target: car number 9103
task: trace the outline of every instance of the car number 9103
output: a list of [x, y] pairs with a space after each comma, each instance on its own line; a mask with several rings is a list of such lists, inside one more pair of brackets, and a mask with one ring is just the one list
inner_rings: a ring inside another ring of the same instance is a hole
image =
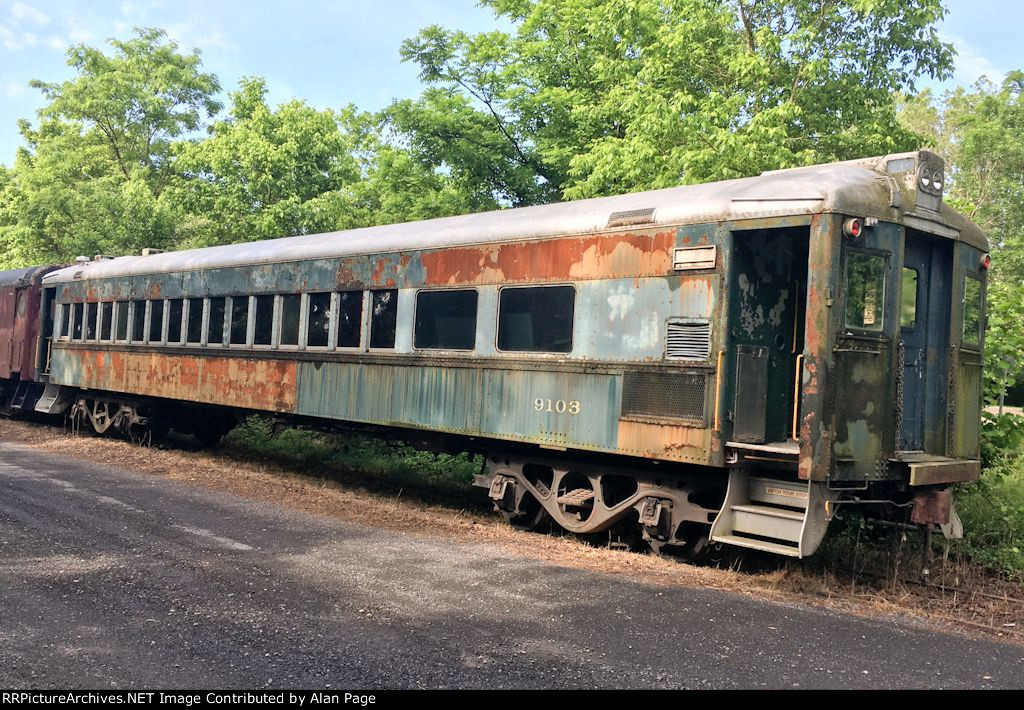
[[581, 403], [577, 401], [555, 400], [539, 398], [535, 400], [534, 406], [537, 412], [552, 412], [562, 414], [567, 413], [574, 416], [579, 414], [581, 410]]

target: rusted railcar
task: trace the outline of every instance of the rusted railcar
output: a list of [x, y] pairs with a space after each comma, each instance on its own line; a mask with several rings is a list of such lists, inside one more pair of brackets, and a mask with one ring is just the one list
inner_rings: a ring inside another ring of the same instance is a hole
[[709, 540], [801, 557], [815, 552], [837, 507], [871, 499], [913, 509], [913, 522], [956, 530], [948, 484], [977, 479], [987, 242], [980, 230], [943, 203], [943, 162], [934, 154], [920, 152], [784, 171], [741, 180], [420, 222], [82, 264], [48, 275], [44, 284], [58, 304], [49, 390], [38, 407], [51, 412], [71, 406], [76, 416], [96, 427], [192, 428], [213, 440], [242, 412], [259, 411], [363, 425], [488, 453], [492, 466], [478, 480], [510, 521], [530, 528], [551, 518], [564, 529], [589, 534], [632, 525], [653, 546], [698, 550]]
[[32, 411], [42, 391], [42, 385], [38, 382], [37, 371], [44, 367], [49, 354], [49, 334], [46, 330], [53, 318], [41, 318], [41, 308], [53, 309], [52, 300], [42, 304], [42, 277], [56, 268], [43, 266], [16, 270], [0, 271], [0, 413], [10, 414], [15, 411]]

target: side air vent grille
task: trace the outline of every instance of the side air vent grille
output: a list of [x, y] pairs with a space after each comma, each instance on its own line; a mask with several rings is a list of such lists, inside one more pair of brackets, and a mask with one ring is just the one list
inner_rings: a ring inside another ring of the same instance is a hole
[[704, 424], [706, 419], [705, 409], [708, 375], [703, 372], [625, 372], [623, 379], [622, 417], [656, 417]]
[[647, 224], [654, 223], [654, 218], [655, 208], [647, 208], [641, 209], [615, 212], [610, 215], [607, 227], [611, 228], [616, 227]]
[[707, 360], [710, 354], [711, 336], [711, 325], [709, 321], [672, 321], [668, 323], [665, 357], [670, 360]]

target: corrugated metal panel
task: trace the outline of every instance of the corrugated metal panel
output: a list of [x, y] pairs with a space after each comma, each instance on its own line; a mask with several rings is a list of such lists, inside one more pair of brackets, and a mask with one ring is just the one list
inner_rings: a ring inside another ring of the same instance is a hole
[[[619, 376], [575, 373], [489, 370], [485, 373], [481, 428], [483, 432], [549, 445], [612, 449], [616, 446], [618, 418], [620, 406], [620, 380]], [[579, 405], [578, 413], [572, 414], [573, 402]], [[566, 407], [562, 412], [560, 403], [565, 403]]]
[[481, 371], [474, 368], [409, 367], [351, 363], [300, 363], [298, 374], [298, 392], [296, 413], [303, 415], [378, 424], [403, 425], [473, 434], [478, 431], [481, 384]]
[[299, 364], [297, 414], [376, 424], [414, 427], [554, 445], [615, 449], [619, 406], [619, 380], [618, 376], [549, 372], [488, 370], [467, 368], [410, 367], [349, 363]]

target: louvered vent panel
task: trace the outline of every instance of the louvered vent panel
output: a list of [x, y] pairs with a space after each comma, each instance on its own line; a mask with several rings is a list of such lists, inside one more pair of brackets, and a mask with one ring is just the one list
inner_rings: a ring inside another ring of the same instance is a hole
[[647, 224], [654, 222], [655, 207], [642, 209], [615, 212], [610, 215], [607, 226], [608, 228], [625, 226]]
[[670, 373], [650, 372], [625, 372], [623, 380], [623, 393], [622, 416], [656, 417], [704, 423], [707, 382], [707, 374], [703, 372], [674, 372]]
[[666, 349], [665, 358], [672, 360], [706, 360], [710, 354], [711, 332], [711, 325], [709, 321], [701, 322], [668, 322]]

